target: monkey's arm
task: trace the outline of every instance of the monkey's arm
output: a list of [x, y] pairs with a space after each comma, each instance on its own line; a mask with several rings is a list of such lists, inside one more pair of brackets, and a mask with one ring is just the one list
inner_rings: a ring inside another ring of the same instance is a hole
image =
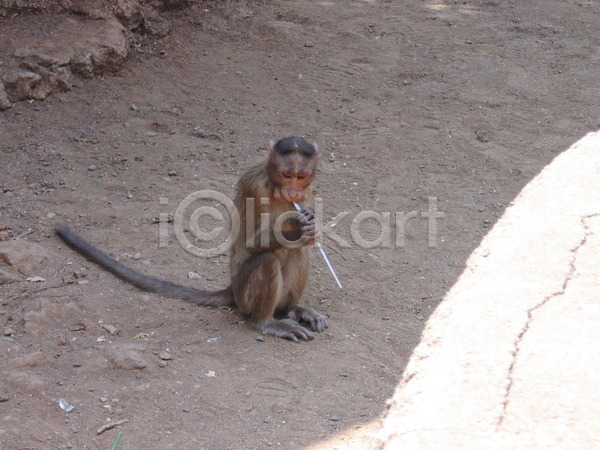
[[[248, 242], [247, 248], [257, 251], [273, 251], [282, 248], [288, 248], [293, 249], [312, 245], [319, 239], [320, 235], [316, 226], [316, 219], [312, 210], [301, 208], [294, 217], [287, 220], [285, 230], [271, 226], [267, 229], [256, 229]], [[285, 211], [284, 214], [288, 214], [292, 211]]]
[[306, 245], [307, 239], [302, 234], [301, 226], [299, 224], [290, 230], [277, 230], [270, 228], [262, 230], [260, 229], [254, 231], [246, 240], [246, 248], [252, 252], [257, 252], [274, 251], [283, 248], [299, 248]]

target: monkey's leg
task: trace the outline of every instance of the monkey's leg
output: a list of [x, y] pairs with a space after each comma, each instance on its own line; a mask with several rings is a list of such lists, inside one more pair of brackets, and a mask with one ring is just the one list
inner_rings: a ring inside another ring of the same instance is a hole
[[252, 256], [245, 262], [243, 266], [233, 278], [232, 283], [236, 302], [241, 312], [247, 315], [255, 326], [263, 333], [292, 340], [296, 342], [303, 340], [311, 340], [315, 337], [309, 330], [301, 325], [295, 320], [289, 318], [283, 319], [274, 319], [274, 314], [281, 300], [284, 285], [280, 261], [273, 252], [263, 252]]
[[328, 326], [326, 317], [322, 314], [311, 308], [298, 305], [303, 293], [308, 280], [309, 266], [308, 253], [306, 248], [295, 251], [294, 257], [288, 258], [282, 270], [283, 276], [286, 281], [285, 287], [289, 290], [286, 294], [286, 300], [283, 313], [288, 318], [307, 325], [312, 331], [321, 332]]

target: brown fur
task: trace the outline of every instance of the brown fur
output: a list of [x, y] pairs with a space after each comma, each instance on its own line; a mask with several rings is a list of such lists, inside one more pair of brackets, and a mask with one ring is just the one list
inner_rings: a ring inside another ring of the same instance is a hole
[[[268, 160], [251, 168], [240, 178], [235, 202], [241, 221], [239, 231], [231, 248], [231, 287], [213, 292], [183, 286], [144, 275], [120, 263], [94, 247], [64, 226], [57, 227], [56, 232], [61, 239], [84, 256], [121, 278], [142, 289], [186, 300], [199, 305], [214, 306], [235, 306], [263, 333], [296, 341], [313, 339], [313, 331], [322, 332], [327, 326], [326, 318], [316, 311], [298, 305], [308, 280], [309, 266], [307, 247], [315, 242], [318, 237], [312, 213], [306, 209], [296, 213], [292, 202], [311, 201], [312, 189], [311, 185], [317, 163], [316, 148], [301, 138], [285, 138], [272, 146]], [[290, 216], [277, 230], [276, 223], [279, 216], [285, 213]], [[267, 227], [261, 229], [261, 216], [268, 212], [269, 221]], [[247, 227], [246, 219], [247, 213], [254, 218], [252, 226]], [[281, 242], [277, 239], [277, 231], [286, 239]], [[248, 203], [253, 210], [246, 211]]]

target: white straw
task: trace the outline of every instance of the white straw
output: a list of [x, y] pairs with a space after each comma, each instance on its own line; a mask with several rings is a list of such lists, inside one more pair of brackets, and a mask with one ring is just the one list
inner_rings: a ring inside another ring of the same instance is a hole
[[[336, 274], [329, 260], [320, 243], [318, 241], [316, 244], [317, 247], [320, 251], [336, 282], [339, 287], [340, 288], [344, 288], [343, 287]], [[301, 211], [302, 209], [298, 203], [294, 202], [293, 204], [298, 211]]]

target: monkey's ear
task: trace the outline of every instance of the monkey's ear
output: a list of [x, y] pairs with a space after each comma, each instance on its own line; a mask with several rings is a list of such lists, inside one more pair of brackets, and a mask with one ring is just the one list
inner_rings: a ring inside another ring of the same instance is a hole
[[319, 148], [317, 144], [316, 143], [312, 143], [312, 144], [314, 148], [316, 153], [318, 154], [319, 152]]
[[275, 140], [270, 140], [269, 143], [269, 150], [271, 154], [274, 150], [274, 149], [276, 142]]

